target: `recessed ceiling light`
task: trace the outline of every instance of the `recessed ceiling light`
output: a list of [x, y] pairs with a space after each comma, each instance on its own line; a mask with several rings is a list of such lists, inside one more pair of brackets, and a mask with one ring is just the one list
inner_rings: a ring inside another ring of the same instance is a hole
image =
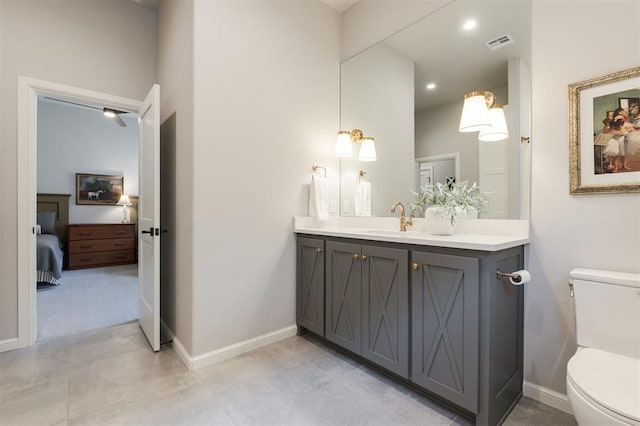
[[474, 20], [469, 20], [465, 22], [463, 26], [463, 29], [468, 31], [474, 29], [477, 25], [476, 21]]
[[426, 89], [428, 90], [432, 90], [436, 88], [436, 84], [434, 83], [429, 83], [426, 85]]

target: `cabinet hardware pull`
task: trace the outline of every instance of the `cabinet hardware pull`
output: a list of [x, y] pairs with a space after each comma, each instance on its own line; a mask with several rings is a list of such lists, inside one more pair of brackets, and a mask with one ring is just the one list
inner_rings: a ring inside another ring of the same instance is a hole
[[84, 236], [89, 236], [93, 234], [86, 232], [85, 232], [80, 232], [79, 235]]
[[90, 248], [93, 246], [89, 245], [80, 245], [80, 248]]
[[360, 256], [359, 255], [354, 253], [352, 257], [353, 257], [354, 260], [358, 260]]
[[90, 261], [91, 261], [91, 258], [80, 258], [82, 259], [78, 259], [83, 262]]
[[124, 246], [127, 244], [123, 243], [114, 243], [114, 245], [118, 247]]
[[127, 232], [125, 231], [116, 231], [113, 233], [118, 234], [124, 234]]
[[322, 249], [320, 248], [316, 248], [316, 253], [318, 254], [322, 252]]
[[366, 261], [367, 259], [367, 255], [362, 255], [361, 258], [362, 261]]
[[412, 265], [411, 266], [413, 270], [417, 270], [418, 269], [420, 265], [417, 263], [412, 263]]

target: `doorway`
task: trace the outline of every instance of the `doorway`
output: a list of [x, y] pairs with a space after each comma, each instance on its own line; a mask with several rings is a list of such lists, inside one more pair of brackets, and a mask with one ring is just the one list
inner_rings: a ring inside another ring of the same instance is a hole
[[[18, 81], [18, 193], [25, 195], [18, 198], [17, 208], [18, 214], [18, 337], [9, 349], [29, 346], [35, 343], [37, 334], [36, 247], [36, 199], [37, 185], [36, 177], [37, 100], [40, 95], [68, 101], [79, 101], [92, 105], [102, 105], [124, 112], [137, 112], [141, 115], [140, 136], [139, 174], [145, 176], [139, 189], [140, 199], [139, 215], [141, 220], [153, 223], [154, 230], [159, 230], [159, 109], [159, 86], [155, 84], [143, 102], [112, 95], [19, 76]], [[159, 231], [154, 235], [144, 236], [137, 234], [139, 258], [143, 259], [144, 268], [139, 268], [139, 287], [138, 292], [139, 322], [154, 351], [159, 350], [158, 336], [159, 332], [159, 259], [160, 239], [154, 237]]]
[[[37, 342], [88, 332], [137, 320], [138, 286], [136, 238], [139, 140], [137, 112], [119, 112], [114, 116], [108, 116], [108, 106], [84, 102], [80, 99], [66, 100], [42, 95], [37, 98], [37, 119], [36, 216], [40, 231], [36, 236], [37, 299]], [[52, 215], [57, 225], [52, 229], [47, 222]]]

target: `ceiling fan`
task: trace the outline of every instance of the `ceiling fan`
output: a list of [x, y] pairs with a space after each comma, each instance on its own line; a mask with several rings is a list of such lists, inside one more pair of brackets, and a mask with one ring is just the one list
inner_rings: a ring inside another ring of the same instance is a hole
[[122, 114], [127, 114], [128, 112], [119, 110], [112, 108], [102, 107], [93, 106], [65, 100], [47, 97], [44, 97], [45, 100], [60, 102], [82, 107], [96, 110], [101, 111], [105, 117], [111, 118], [115, 122], [121, 127], [128, 127], [124, 120], [119, 116]]

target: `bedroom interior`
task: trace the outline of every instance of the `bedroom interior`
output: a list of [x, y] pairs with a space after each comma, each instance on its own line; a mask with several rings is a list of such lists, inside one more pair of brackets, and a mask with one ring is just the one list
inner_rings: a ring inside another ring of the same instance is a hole
[[[116, 115], [120, 122], [103, 113], [103, 107], [40, 96], [38, 104], [38, 147], [37, 226], [37, 341], [73, 335], [137, 320], [137, 257], [136, 253], [137, 193], [137, 121], [134, 114]], [[107, 198], [104, 191], [82, 192], [83, 200], [79, 200], [78, 180], [79, 172], [119, 178], [119, 190], [128, 197], [130, 206]]]

